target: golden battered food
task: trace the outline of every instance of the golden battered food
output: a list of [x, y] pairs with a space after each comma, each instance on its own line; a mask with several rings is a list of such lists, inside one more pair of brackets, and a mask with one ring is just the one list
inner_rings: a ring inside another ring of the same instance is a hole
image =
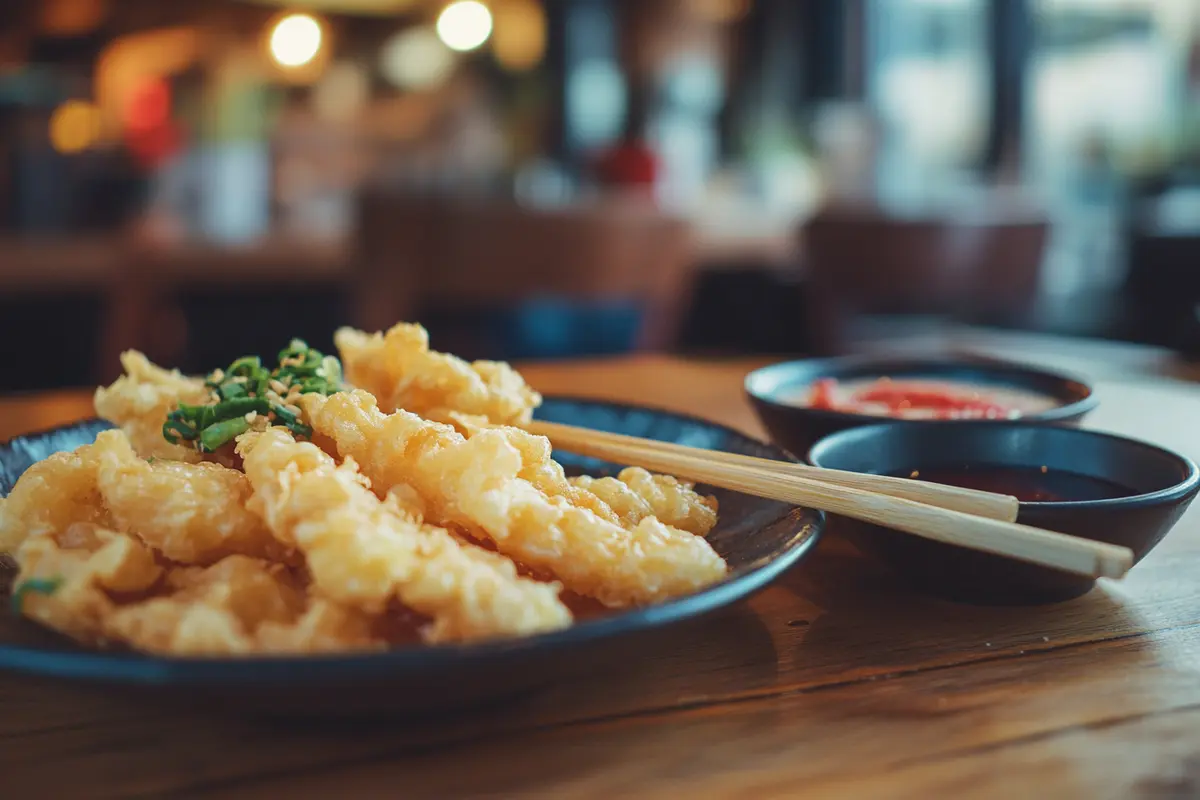
[[569, 479], [573, 486], [595, 495], [615, 512], [625, 527], [635, 526], [647, 517], [654, 517], [664, 524], [704, 537], [717, 523], [716, 499], [699, 495], [691, 485], [671, 476], [653, 474], [642, 468], [631, 467], [623, 470], [615, 477], [594, 478], [589, 476], [581, 476]]
[[383, 649], [390, 641], [377, 631], [379, 619], [356, 609], [344, 607], [322, 597], [309, 596], [307, 607], [300, 617], [288, 623], [266, 620], [257, 629], [257, 650], [266, 653], [313, 653]]
[[138, 458], [126, 437], [114, 430], [100, 433], [92, 450], [98, 460], [97, 485], [104, 507], [119, 528], [135, 535], [173, 562], [190, 565], [209, 565], [228, 555], [241, 555], [283, 561], [288, 549], [274, 538], [261, 519], [245, 507], [253, 491], [243, 472], [212, 463], [190, 463], [157, 459], [151, 462]]
[[[551, 458], [552, 448], [548, 438], [510, 427], [507, 431], [509, 440], [521, 453], [524, 465], [519, 475], [549, 496], [562, 497], [575, 506], [586, 508], [604, 519], [632, 528], [647, 517], [653, 516], [665, 524], [703, 536], [715, 526], [717, 517], [716, 498], [700, 496], [690, 484], [670, 476], [653, 474], [641, 468], [626, 468], [618, 477], [594, 478], [589, 476], [567, 477], [562, 466]], [[495, 426], [479, 418], [454, 413], [448, 423], [468, 438]]]
[[94, 445], [88, 445], [71, 452], [57, 453], [29, 467], [17, 482], [7, 498], [0, 500], [0, 552], [14, 554], [27, 538], [60, 533], [73, 523], [91, 523], [107, 527], [111, 517], [102, 503], [96, 481], [98, 448]]
[[469, 363], [454, 356], [430, 350], [428, 334], [421, 325], [400, 323], [383, 333], [369, 334], [345, 327], [336, 333], [335, 340], [348, 383], [372, 393], [385, 411], [404, 409], [428, 418], [446, 422], [451, 413], [482, 417], [497, 424], [521, 424], [529, 421], [541, 398], [511, 366], [501, 362], [481, 361]]
[[202, 379], [185, 376], [176, 370], [170, 371], [155, 366], [141, 352], [129, 351], [120, 355], [125, 374], [110, 386], [98, 388], [95, 393], [94, 404], [97, 415], [124, 430], [137, 453], [144, 458], [152, 457], [193, 462], [202, 460], [203, 455], [190, 448], [164, 440], [162, 432], [169, 413], [183, 404], [201, 404], [207, 402], [210, 394]]
[[239, 445], [247, 474], [256, 491], [249, 506], [261, 516], [280, 539], [303, 551], [317, 592], [340, 603], [379, 613], [395, 598], [433, 621], [424, 632], [429, 641], [467, 640], [505, 635], [525, 635], [568, 627], [571, 615], [558, 598], [559, 586], [518, 577], [512, 563], [502, 564], [470, 545], [464, 545], [445, 530], [421, 523], [411, 512], [400, 507], [397, 493], [382, 501], [371, 492], [351, 459], [340, 465], [314, 444], [296, 442], [286, 431], [274, 428], [262, 434], [248, 434]]
[[598, 599], [610, 607], [641, 605], [693, 592], [724, 577], [727, 566], [704, 539], [668, 526], [650, 516], [628, 530], [560, 497], [550, 497], [519, 475], [528, 467], [511, 438], [527, 433], [500, 428], [485, 429], [468, 439], [450, 427], [401, 410], [387, 416], [380, 411], [373, 396], [360, 390], [327, 396], [309, 395], [301, 403], [314, 430], [332, 439], [343, 457], [354, 459], [379, 492], [394, 486], [410, 486], [427, 501], [434, 522], [457, 525], [486, 535], [502, 553], [534, 569], [550, 572], [574, 592]]
[[305, 607], [305, 592], [295, 581], [284, 566], [242, 556], [231, 556], [210, 567], [177, 569], [167, 576], [168, 594], [142, 602], [118, 607], [105, 620], [105, 631], [113, 639], [125, 641], [144, 651], [164, 654], [203, 655], [226, 655], [255, 652], [258, 629], [265, 623], [289, 624], [299, 617]]
[[149, 549], [129, 536], [90, 523], [73, 523], [57, 533], [45, 533], [27, 538], [15, 552], [20, 569], [13, 589], [22, 613], [44, 625], [82, 641], [103, 642], [107, 637], [107, 624], [118, 603], [115, 597], [149, 591], [161, 577], [162, 569]]
[[118, 426], [71, 453], [58, 453], [28, 468], [0, 505], [0, 553], [12, 556], [19, 567], [12, 603], [24, 616], [87, 644], [122, 645], [153, 654], [217, 657], [350, 651], [537, 635], [569, 627], [578, 613], [649, 604], [699, 590], [725, 577], [728, 567], [704, 537], [716, 523], [716, 502], [676, 479], [630, 468], [613, 478], [568, 478], [546, 439], [510, 425], [526, 423], [542, 400], [507, 363], [466, 361], [431, 350], [423, 327], [401, 324], [380, 335], [342, 329], [335, 338], [346, 367], [295, 339], [279, 353], [277, 367], [247, 356], [200, 379], [157, 367], [138, 352], [123, 353], [124, 376], [95, 393], [96, 413]]

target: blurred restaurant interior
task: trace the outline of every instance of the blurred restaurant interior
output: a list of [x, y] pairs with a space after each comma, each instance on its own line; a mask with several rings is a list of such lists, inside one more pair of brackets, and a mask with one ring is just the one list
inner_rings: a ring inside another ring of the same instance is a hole
[[11, 0], [0, 4], [0, 333], [6, 342], [0, 392], [85, 385], [114, 376], [119, 351], [137, 347], [161, 363], [201, 372], [247, 352], [274, 353], [294, 334], [327, 349], [338, 324], [377, 329], [404, 318], [426, 324], [438, 348], [471, 357], [525, 360], [612, 354], [647, 349], [706, 355], [841, 353], [863, 338], [952, 322], [1153, 343], [1200, 355], [1200, 1], [1184, 0], [394, 0]]

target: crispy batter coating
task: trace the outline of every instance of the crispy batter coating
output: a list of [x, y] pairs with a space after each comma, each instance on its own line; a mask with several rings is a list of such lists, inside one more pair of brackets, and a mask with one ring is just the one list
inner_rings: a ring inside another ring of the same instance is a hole
[[271, 620], [265, 620], [257, 630], [257, 648], [261, 653], [309, 653], [380, 649], [387, 646], [388, 641], [376, 633], [378, 619], [359, 610], [343, 606], [321, 597], [309, 597], [307, 607], [302, 615], [290, 623], [282, 623]]
[[[509, 429], [509, 439], [521, 453], [524, 465], [520, 475], [549, 496], [562, 497], [573, 505], [586, 508], [604, 519], [632, 528], [651, 515], [666, 524], [698, 535], [706, 535], [715, 526], [718, 506], [716, 498], [700, 496], [691, 485], [671, 476], [653, 474], [641, 468], [627, 468], [615, 478], [595, 478], [590, 476], [566, 477], [563, 467], [551, 458], [552, 450], [549, 439], [522, 431]], [[495, 426], [483, 418], [451, 413], [448, 423], [468, 438]]]
[[569, 479], [573, 486], [595, 495], [617, 514], [622, 525], [629, 527], [635, 526], [648, 517], [654, 517], [665, 524], [701, 536], [707, 535], [717, 522], [717, 502], [715, 498], [701, 496], [689, 484], [671, 476], [653, 474], [642, 468], [630, 467], [623, 470], [615, 477], [595, 478], [583, 475]]
[[107, 622], [116, 605], [112, 594], [130, 595], [150, 590], [160, 579], [162, 570], [151, 551], [132, 537], [89, 523], [72, 523], [57, 533], [43, 533], [26, 539], [17, 550], [16, 557], [20, 570], [15, 587], [30, 581], [50, 582], [54, 587], [52, 592], [31, 592], [23, 595], [21, 607], [24, 614], [35, 621], [82, 641], [101, 642], [108, 638]]
[[649, 516], [629, 530], [559, 496], [549, 496], [520, 475], [529, 468], [514, 440], [529, 434], [505, 428], [484, 429], [468, 439], [449, 426], [429, 421], [403, 410], [386, 416], [369, 393], [356, 391], [328, 397], [307, 395], [301, 400], [313, 428], [334, 440], [342, 456], [356, 460], [378, 491], [404, 485], [413, 488], [425, 499], [433, 519], [441, 524], [452, 523], [488, 535], [500, 552], [536, 570], [548, 570], [571, 590], [595, 598], [611, 607], [645, 604], [689, 593], [723, 578], [728, 567], [704, 539], [670, 527]]
[[170, 594], [115, 609], [106, 619], [106, 631], [110, 637], [127, 642], [144, 651], [198, 656], [248, 653], [256, 650], [256, 632], [263, 623], [289, 624], [304, 610], [304, 590], [298, 587], [284, 566], [242, 556], [231, 556], [211, 566], [177, 569], [166, 577]]
[[238, 446], [255, 493], [249, 505], [281, 540], [303, 551], [317, 591], [340, 603], [379, 614], [395, 598], [433, 620], [423, 633], [428, 641], [468, 640], [503, 635], [524, 635], [569, 626], [572, 616], [558, 598], [559, 587], [519, 577], [512, 563], [503, 563], [458, 540], [446, 530], [422, 523], [411, 509], [402, 508], [399, 492], [382, 501], [373, 494], [351, 458], [339, 465], [321, 449], [309, 443], [297, 443], [286, 430], [275, 428], [261, 434], [245, 434]]
[[91, 447], [99, 463], [97, 482], [103, 502], [119, 529], [133, 533], [168, 559], [181, 564], [209, 565], [228, 555], [235, 554], [282, 561], [287, 549], [277, 541], [259, 517], [245, 507], [253, 491], [244, 473], [213, 463], [190, 463], [162, 460], [149, 463], [136, 455], [127, 437], [119, 431], [104, 431]]
[[[622, 519], [600, 496], [576, 485], [568, 479], [561, 464], [553, 460], [551, 443], [546, 437], [530, 434], [520, 428], [503, 428], [505, 437], [519, 452], [523, 464], [517, 476], [528, 482], [549, 497], [561, 497], [575, 507], [587, 509], [605, 521], [620, 524]], [[467, 434], [467, 438], [481, 434], [485, 428], [477, 428]]]
[[84, 523], [76, 523], [59, 536], [44, 535], [28, 539], [17, 554], [22, 567], [17, 586], [28, 580], [53, 582], [53, 592], [29, 592], [22, 597], [22, 612], [32, 619], [81, 641], [93, 643], [122, 642], [142, 651], [166, 655], [215, 656], [266, 652], [289, 653], [379, 648], [387, 643], [373, 633], [374, 618], [321, 599], [306, 599], [304, 588], [284, 565], [233, 555], [209, 567], [181, 568], [165, 573], [149, 549], [132, 537]]
[[110, 516], [103, 504], [97, 485], [98, 451], [95, 445], [88, 445], [71, 452], [56, 453], [30, 467], [18, 480], [7, 498], [0, 500], [0, 553], [15, 554], [26, 538], [59, 533], [75, 522], [87, 522], [105, 526], [110, 525]]
[[180, 403], [201, 404], [206, 403], [210, 395], [202, 379], [183, 375], [177, 370], [169, 371], [154, 365], [139, 351], [127, 351], [120, 356], [125, 374], [108, 387], [100, 387], [95, 391], [94, 404], [97, 415], [124, 430], [139, 456], [193, 462], [200, 462], [204, 457], [194, 449], [181, 445], [172, 445], [163, 438], [162, 427], [169, 413]]
[[404, 409], [428, 418], [446, 420], [451, 413], [482, 416], [494, 423], [517, 424], [528, 422], [541, 399], [507, 363], [487, 361], [467, 362], [452, 355], [431, 351], [427, 332], [421, 325], [400, 323], [383, 333], [368, 334], [348, 327], [337, 331], [335, 338], [347, 382], [375, 395], [384, 410]]
[[15, 598], [24, 616], [85, 643], [121, 643], [152, 654], [210, 657], [377, 649], [418, 640], [442, 643], [531, 635], [561, 629], [604, 608], [643, 605], [693, 592], [724, 578], [728, 567], [704, 538], [716, 521], [716, 503], [677, 479], [628, 468], [614, 478], [568, 478], [545, 439], [513, 426], [528, 422], [542, 398], [506, 363], [466, 361], [430, 350], [427, 333], [418, 325], [400, 324], [381, 334], [342, 329], [336, 339], [352, 391], [298, 398], [313, 441], [297, 442], [290, 431], [262, 417], [232, 445], [208, 455], [163, 439], [162, 424], [178, 404], [201, 405], [215, 398], [202, 380], [159, 368], [135, 350], [121, 355], [125, 376], [95, 392], [96, 413], [120, 427], [69, 453], [58, 453], [29, 468], [0, 504], [0, 554], [10, 554], [18, 564]]

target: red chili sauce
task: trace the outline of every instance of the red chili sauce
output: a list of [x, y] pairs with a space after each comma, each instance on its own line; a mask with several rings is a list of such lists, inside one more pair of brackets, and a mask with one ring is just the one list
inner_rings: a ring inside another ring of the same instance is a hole
[[1053, 407], [1055, 403], [1050, 398], [1017, 390], [973, 386], [968, 384], [925, 380], [895, 380], [883, 377], [862, 385], [858, 382], [840, 383], [834, 378], [817, 379], [808, 390], [807, 405], [811, 408], [880, 416], [920, 419], [1013, 419], [1027, 413], [1033, 413]]

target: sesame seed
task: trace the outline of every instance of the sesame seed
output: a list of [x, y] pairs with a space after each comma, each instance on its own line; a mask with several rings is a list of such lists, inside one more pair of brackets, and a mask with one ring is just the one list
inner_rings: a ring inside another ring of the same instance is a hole
[[221, 382], [224, 377], [224, 373], [222, 369], [219, 368], [214, 370], [211, 374], [211, 380], [215, 382]]
[[278, 394], [282, 395], [287, 393], [287, 388], [283, 383], [275, 379], [271, 379], [268, 384], [271, 389]]
[[245, 414], [245, 418], [248, 423], [253, 423], [257, 416], [257, 412], [251, 411]]

